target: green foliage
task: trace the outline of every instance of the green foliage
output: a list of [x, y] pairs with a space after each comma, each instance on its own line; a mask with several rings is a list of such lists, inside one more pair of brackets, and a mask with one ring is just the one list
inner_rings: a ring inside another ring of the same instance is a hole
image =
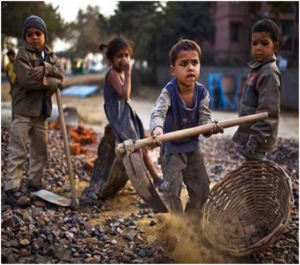
[[119, 2], [115, 15], [110, 18], [109, 23], [109, 29], [111, 33], [121, 34], [128, 38], [134, 40], [134, 57], [139, 60], [146, 60], [152, 70], [153, 75], [158, 64], [168, 64], [168, 53], [172, 46], [181, 38], [188, 38], [196, 41], [199, 43], [205, 39], [212, 39], [214, 35], [214, 27], [211, 21], [209, 12], [210, 2], [167, 2], [167, 4], [159, 2]]
[[297, 2], [292, 2], [287, 1], [283, 2], [272, 2], [268, 3], [271, 5], [271, 14], [274, 14], [277, 18], [279, 15], [279, 13], [286, 13], [292, 11], [294, 6], [295, 6], [299, 3]]
[[47, 27], [48, 35], [47, 40], [47, 44], [51, 46], [52, 42], [58, 37], [63, 38], [64, 36], [64, 22], [59, 13], [58, 12], [58, 7], [53, 7], [52, 4], [46, 4], [43, 2], [17, 2], [1, 1], [2, 21], [2, 41], [1, 45], [3, 50], [4, 44], [8, 37], [14, 37], [19, 39], [17, 40], [22, 40], [23, 24], [26, 18], [31, 15], [36, 15], [41, 17], [45, 22]]
[[77, 57], [84, 57], [87, 53], [91, 52], [95, 53], [100, 52], [98, 48], [100, 43], [107, 40], [107, 34], [104, 29], [107, 22], [103, 15], [99, 11], [99, 7], [88, 6], [86, 10], [87, 11], [79, 10], [77, 17], [76, 23], [69, 24], [67, 28], [68, 36], [70, 36], [69, 40], [73, 41], [74, 45], [71, 51], [72, 57], [76, 56]]

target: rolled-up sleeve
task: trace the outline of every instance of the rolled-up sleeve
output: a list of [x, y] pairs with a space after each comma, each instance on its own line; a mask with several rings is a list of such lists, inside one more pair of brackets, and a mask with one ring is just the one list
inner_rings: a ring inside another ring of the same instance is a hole
[[150, 129], [151, 133], [152, 133], [154, 129], [158, 126], [163, 128], [166, 116], [166, 114], [171, 104], [170, 96], [166, 88], [164, 88], [161, 93], [155, 104], [155, 105], [151, 113], [150, 124]]

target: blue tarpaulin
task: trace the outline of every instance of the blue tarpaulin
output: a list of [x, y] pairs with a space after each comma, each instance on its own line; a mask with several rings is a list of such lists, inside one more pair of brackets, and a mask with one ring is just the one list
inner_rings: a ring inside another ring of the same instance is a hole
[[99, 87], [98, 86], [86, 85], [79, 85], [75, 86], [72, 86], [67, 88], [62, 91], [62, 96], [66, 96], [81, 97], [87, 97], [92, 94], [96, 93], [99, 89]]

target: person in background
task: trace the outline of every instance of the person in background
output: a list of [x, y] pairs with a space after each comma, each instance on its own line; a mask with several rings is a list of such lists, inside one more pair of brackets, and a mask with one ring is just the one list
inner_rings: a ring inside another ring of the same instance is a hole
[[6, 65], [5, 68], [5, 72], [8, 80], [10, 84], [10, 89], [9, 93], [11, 96], [12, 87], [16, 79], [16, 74], [15, 74], [13, 69], [13, 65], [15, 58], [15, 54], [14, 50], [10, 49], [6, 54], [8, 57], [9, 61]]

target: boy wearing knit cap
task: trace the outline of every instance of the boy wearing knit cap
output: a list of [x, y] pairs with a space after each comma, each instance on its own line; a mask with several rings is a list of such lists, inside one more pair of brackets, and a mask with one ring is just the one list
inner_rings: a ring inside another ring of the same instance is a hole
[[[43, 188], [42, 181], [44, 167], [47, 161], [47, 151], [48, 127], [46, 118], [51, 116], [52, 107], [51, 96], [55, 93], [58, 88], [62, 90], [62, 82], [64, 74], [63, 66], [50, 48], [45, 43], [47, 36], [47, 31], [45, 22], [40, 17], [34, 16], [30, 16], [25, 21], [23, 25], [23, 36], [26, 42], [25, 47], [20, 47], [14, 63], [14, 71], [16, 74], [16, 80], [13, 85], [12, 94], [12, 121], [10, 127], [10, 136], [8, 148], [8, 166], [7, 170], [8, 174], [5, 189], [7, 202], [14, 206], [26, 206], [31, 202], [27, 192], [29, 190], [38, 190]], [[27, 153], [26, 145], [29, 140], [30, 165], [29, 174], [29, 179], [27, 182], [27, 188], [21, 186], [23, 166], [26, 161]]]

